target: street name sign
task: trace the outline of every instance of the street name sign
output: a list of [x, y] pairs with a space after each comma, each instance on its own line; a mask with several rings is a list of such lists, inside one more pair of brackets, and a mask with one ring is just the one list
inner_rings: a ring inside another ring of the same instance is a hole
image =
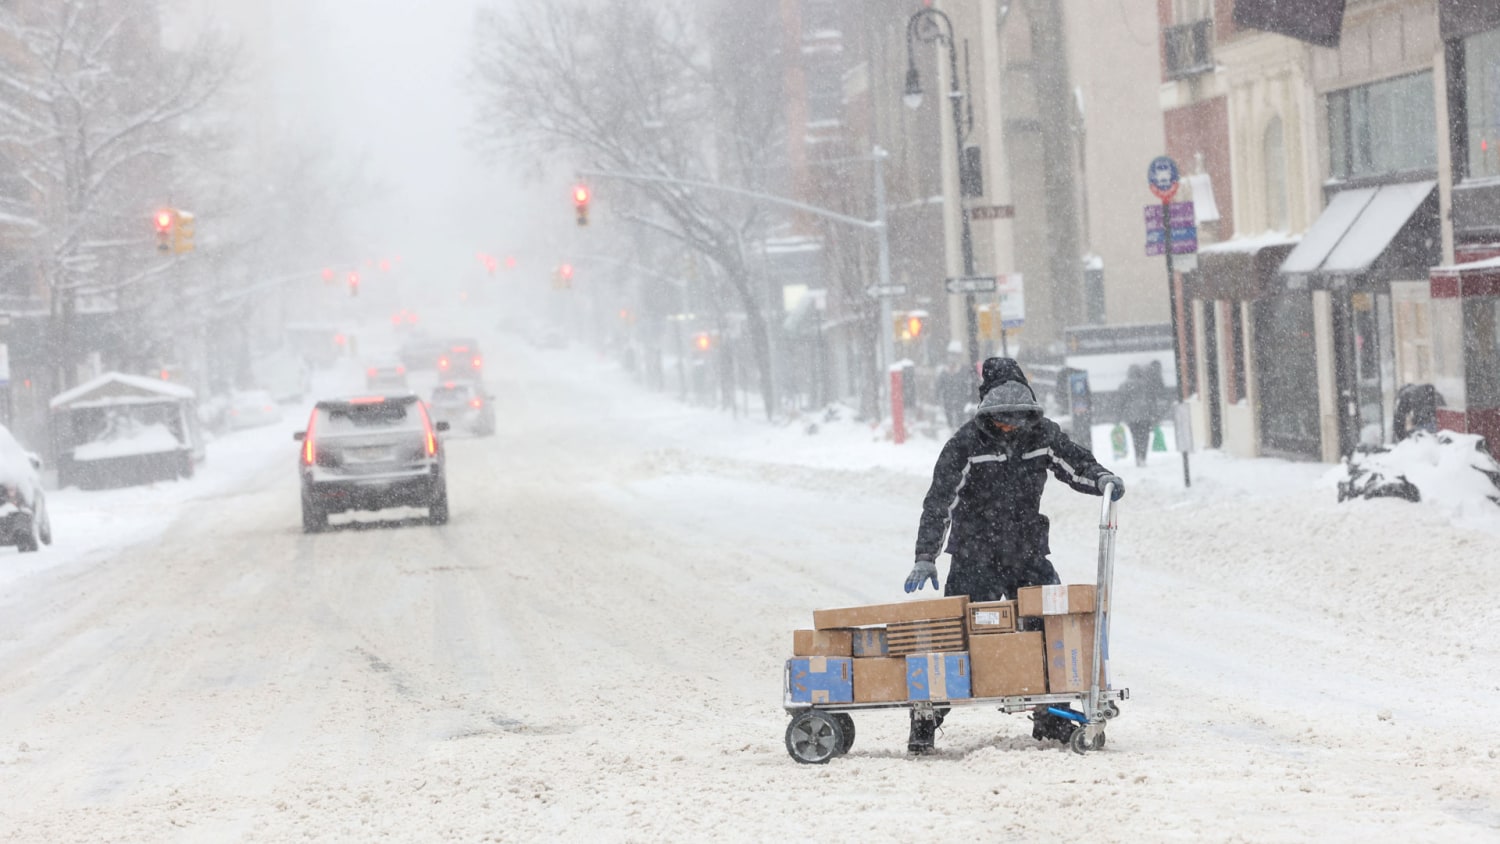
[[945, 284], [948, 293], [985, 293], [997, 291], [997, 279], [993, 276], [969, 276], [965, 277], [946, 278]]
[[907, 286], [903, 284], [890, 284], [886, 285], [873, 285], [865, 291], [868, 296], [875, 298], [900, 296], [905, 295], [908, 291]]

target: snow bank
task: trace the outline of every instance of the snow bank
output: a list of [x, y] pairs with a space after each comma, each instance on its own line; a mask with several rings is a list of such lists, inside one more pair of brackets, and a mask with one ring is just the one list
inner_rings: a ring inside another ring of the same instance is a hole
[[1418, 430], [1411, 436], [1390, 448], [1356, 454], [1349, 463], [1330, 471], [1324, 480], [1332, 482], [1353, 482], [1360, 486], [1396, 482], [1403, 478], [1419, 491], [1422, 502], [1435, 506], [1459, 523], [1493, 522], [1500, 509], [1500, 466], [1485, 448], [1482, 438], [1477, 435], [1443, 431], [1434, 434]]

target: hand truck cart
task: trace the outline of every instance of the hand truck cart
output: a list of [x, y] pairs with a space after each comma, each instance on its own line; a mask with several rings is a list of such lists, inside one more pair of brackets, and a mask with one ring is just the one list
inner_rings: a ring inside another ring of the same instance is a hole
[[[783, 708], [792, 716], [784, 738], [789, 755], [799, 763], [821, 764], [849, 751], [855, 739], [855, 723], [850, 713], [875, 710], [910, 709], [917, 717], [935, 721], [938, 709], [991, 705], [1006, 713], [1029, 711], [1045, 705], [1051, 713], [1075, 722], [1066, 744], [1078, 755], [1104, 748], [1106, 723], [1120, 714], [1118, 703], [1129, 698], [1129, 689], [1112, 689], [1108, 676], [1110, 615], [1112, 611], [1111, 595], [1117, 527], [1117, 503], [1113, 499], [1113, 484], [1103, 489], [1099, 540], [1093, 652], [1099, 663], [1087, 691], [1000, 697], [972, 698], [941, 701], [899, 701], [872, 703], [808, 703], [792, 701], [790, 669], [783, 671]], [[1079, 703], [1083, 708], [1082, 714], [1065, 707]]]

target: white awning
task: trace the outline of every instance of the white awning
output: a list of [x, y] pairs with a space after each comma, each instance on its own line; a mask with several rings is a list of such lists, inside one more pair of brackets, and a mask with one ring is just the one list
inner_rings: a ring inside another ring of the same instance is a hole
[[1422, 203], [1437, 186], [1434, 180], [1382, 186], [1324, 262], [1322, 268], [1324, 272], [1350, 274], [1366, 271], [1379, 257], [1411, 218]]
[[1280, 272], [1286, 274], [1310, 273], [1318, 270], [1377, 192], [1377, 188], [1363, 188], [1343, 191], [1335, 195], [1333, 199], [1303, 236], [1301, 240], [1281, 265]]

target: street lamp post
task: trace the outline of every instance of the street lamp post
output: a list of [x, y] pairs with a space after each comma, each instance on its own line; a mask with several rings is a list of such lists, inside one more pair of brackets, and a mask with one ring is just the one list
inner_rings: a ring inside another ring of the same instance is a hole
[[[925, 6], [910, 17], [907, 25], [908, 68], [903, 100], [908, 107], [914, 109], [920, 106], [923, 94], [914, 57], [914, 42], [938, 43], [946, 48], [949, 60], [949, 94], [955, 143], [954, 168], [958, 183], [955, 195], [960, 219], [960, 241], [964, 277], [973, 277], [975, 272], [969, 212], [963, 201], [962, 173], [966, 135], [964, 128], [962, 103], [964, 94], [960, 91], [953, 26], [950, 18], [943, 11]], [[974, 292], [965, 292], [965, 304], [967, 349], [971, 363], [979, 359], [978, 326]]]

